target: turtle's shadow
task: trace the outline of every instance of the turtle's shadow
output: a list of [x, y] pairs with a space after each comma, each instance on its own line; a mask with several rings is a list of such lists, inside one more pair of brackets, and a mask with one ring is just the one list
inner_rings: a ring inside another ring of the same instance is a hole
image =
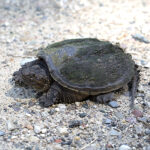
[[36, 98], [37, 93], [35, 92], [36, 91], [30, 88], [27, 88], [14, 85], [16, 84], [11, 80], [13, 79], [9, 79], [8, 81], [10, 85], [11, 83], [12, 87], [4, 94], [8, 97], [11, 97], [15, 99], [25, 99]]

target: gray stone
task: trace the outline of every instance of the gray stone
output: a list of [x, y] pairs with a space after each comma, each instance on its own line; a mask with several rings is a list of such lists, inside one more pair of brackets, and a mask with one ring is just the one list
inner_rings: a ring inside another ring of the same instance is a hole
[[34, 132], [38, 134], [38, 133], [42, 132], [42, 130], [40, 126], [38, 125], [34, 125]]
[[58, 130], [60, 134], [64, 135], [68, 134], [68, 129], [65, 127], [59, 127]]
[[141, 42], [148, 43], [146, 44], [150, 43], [150, 41], [142, 35], [140, 34], [135, 34], [131, 36], [136, 40], [140, 41]]
[[29, 138], [31, 142], [35, 142], [35, 143], [39, 141], [39, 138], [35, 136], [30, 136]]
[[110, 101], [108, 104], [110, 107], [115, 108], [119, 107], [118, 103], [115, 101]]
[[124, 115], [120, 112], [116, 112], [115, 115], [118, 119], [123, 119], [124, 117]]
[[81, 113], [79, 114], [80, 118], [84, 118], [87, 114], [85, 113]]
[[145, 134], [150, 135], [150, 129], [146, 129], [145, 132]]
[[69, 122], [69, 128], [79, 127], [80, 126], [82, 122], [78, 120], [73, 120]]
[[111, 129], [110, 133], [109, 131], [109, 135], [114, 136], [120, 136], [121, 134], [121, 133], [114, 129]]
[[121, 145], [119, 148], [119, 150], [131, 150], [131, 148], [127, 145]]
[[110, 119], [105, 119], [104, 123], [107, 124], [111, 124], [112, 120]]
[[136, 134], [141, 135], [143, 132], [142, 127], [139, 126], [135, 126]]
[[17, 128], [12, 121], [8, 121], [7, 124], [7, 129], [10, 131], [15, 130]]
[[66, 105], [64, 104], [58, 104], [59, 111], [63, 111], [61, 112], [66, 111]]
[[98, 150], [98, 146], [97, 148], [96, 144], [92, 144], [92, 145], [85, 148], [84, 150]]
[[145, 150], [150, 150], [150, 145], [146, 147]]
[[0, 136], [4, 136], [5, 134], [5, 132], [1, 131], [0, 132]]

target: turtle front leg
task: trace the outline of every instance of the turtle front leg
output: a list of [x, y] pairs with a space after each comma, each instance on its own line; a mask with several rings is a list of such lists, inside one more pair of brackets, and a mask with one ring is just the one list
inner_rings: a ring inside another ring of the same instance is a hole
[[42, 107], [48, 107], [53, 105], [54, 104], [59, 103], [60, 99], [61, 101], [62, 95], [62, 91], [60, 87], [54, 82], [51, 86], [49, 90], [48, 89], [47, 93], [45, 93], [39, 98], [39, 102]]
[[101, 94], [92, 98], [92, 100], [98, 103], [105, 104], [112, 100], [114, 96], [114, 92], [110, 92], [112, 93]]
[[44, 93], [39, 99], [39, 102], [41, 106], [46, 107], [52, 106], [53, 104], [64, 103], [72, 103], [77, 101], [81, 101], [85, 100], [85, 98], [89, 97], [86, 95], [81, 94], [77, 92], [70, 90], [61, 86], [55, 82], [54, 81], [50, 88], [47, 92], [48, 93]]

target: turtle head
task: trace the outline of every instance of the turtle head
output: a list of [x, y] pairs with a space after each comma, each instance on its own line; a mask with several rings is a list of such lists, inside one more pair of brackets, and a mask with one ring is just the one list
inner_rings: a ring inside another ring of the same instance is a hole
[[16, 85], [27, 87], [29, 87], [33, 88], [39, 92], [43, 92], [48, 90], [50, 87], [51, 80], [47, 66], [43, 60], [35, 60], [31, 62], [29, 62], [27, 63], [22, 66], [23, 67], [18, 70], [19, 71], [14, 72], [13, 76], [13, 80], [14, 80]]

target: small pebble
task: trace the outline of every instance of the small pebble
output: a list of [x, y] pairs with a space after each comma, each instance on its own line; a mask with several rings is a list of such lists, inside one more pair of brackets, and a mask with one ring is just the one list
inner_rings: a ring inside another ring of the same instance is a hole
[[81, 121], [77, 120], [72, 120], [74, 121], [70, 121], [69, 124], [69, 128], [79, 127], [81, 125]]
[[68, 129], [65, 127], [59, 127], [58, 130], [60, 134], [64, 135], [68, 134]]
[[146, 44], [150, 43], [150, 41], [143, 36], [144, 35], [139, 34], [135, 34], [131, 36], [136, 40], [140, 41], [141, 42], [148, 43]]
[[150, 150], [150, 145], [148, 146], [146, 146], [145, 150]]
[[87, 109], [89, 109], [89, 107], [87, 103], [85, 103], [81, 106]]
[[4, 136], [5, 134], [5, 132], [1, 131], [0, 132], [0, 136]]
[[80, 113], [79, 116], [81, 118], [83, 118], [88, 114], [84, 113]]
[[57, 111], [55, 109], [51, 109], [48, 113], [51, 115], [52, 115]]
[[20, 107], [14, 104], [13, 103], [12, 108], [15, 110], [13, 111], [19, 112], [20, 111]]
[[138, 126], [135, 126], [136, 134], [138, 135], [142, 135], [143, 132], [142, 127]]
[[33, 130], [33, 126], [30, 124], [26, 124], [25, 127], [30, 130]]
[[112, 120], [110, 119], [105, 119], [104, 123], [107, 124], [111, 124]]
[[136, 123], [136, 118], [132, 117], [128, 117], [127, 116], [126, 121], [132, 124]]
[[15, 130], [16, 128], [16, 127], [12, 121], [8, 121], [7, 123], [7, 127], [9, 131]]
[[28, 105], [30, 106], [28, 107], [31, 107], [35, 105], [36, 103], [32, 101], [29, 101]]
[[66, 105], [64, 104], [58, 104], [59, 111], [63, 111], [61, 112], [66, 111]]
[[137, 118], [138, 121], [145, 123], [147, 123], [147, 120], [149, 120], [145, 117], [140, 117], [142, 118]]
[[131, 148], [127, 145], [121, 145], [119, 148], [119, 150], [131, 150]]
[[31, 142], [35, 142], [35, 143], [39, 141], [39, 138], [35, 136], [30, 136], [29, 138]]
[[52, 146], [52, 150], [64, 150], [61, 145], [57, 144], [56, 144]]
[[150, 135], [150, 129], [146, 129], [145, 132], [145, 134]]
[[80, 102], [75, 102], [75, 104], [78, 108], [80, 106]]
[[119, 107], [118, 103], [115, 101], [110, 101], [108, 104], [110, 107], [115, 108]]
[[47, 133], [47, 129], [45, 128], [40, 131], [44, 134]]
[[124, 117], [124, 115], [120, 112], [116, 112], [115, 115], [118, 119], [123, 119]]
[[72, 144], [72, 140], [67, 140], [69, 141], [65, 141], [61, 142], [61, 145], [71, 145]]
[[41, 127], [37, 125], [34, 125], [34, 132], [38, 134], [39, 133], [42, 131]]
[[120, 136], [121, 134], [121, 133], [114, 129], [111, 129], [110, 133], [109, 131], [109, 135], [114, 136]]
[[135, 110], [132, 112], [135, 117], [143, 117], [143, 113], [140, 111], [136, 109], [137, 110]]
[[93, 144], [87, 147], [86, 148], [85, 150], [98, 150], [98, 146], [97, 148], [96, 144]]

